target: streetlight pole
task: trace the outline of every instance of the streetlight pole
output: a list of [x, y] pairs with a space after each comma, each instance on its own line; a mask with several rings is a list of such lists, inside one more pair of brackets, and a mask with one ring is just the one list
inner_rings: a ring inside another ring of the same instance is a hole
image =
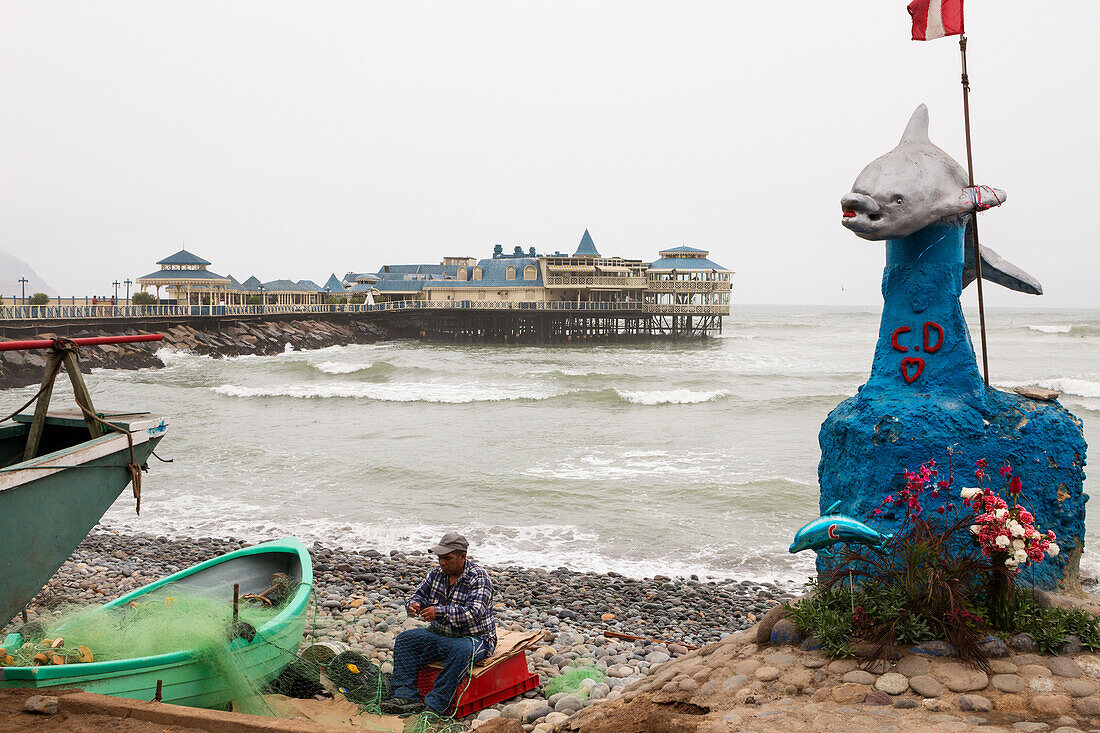
[[261, 300], [261, 313], [264, 313], [265, 311], [266, 302], [264, 294], [265, 288], [261, 283], [258, 287], [259, 289]]
[[117, 293], [120, 282], [116, 279], [112, 284], [114, 287], [114, 299], [117, 304]]
[[21, 300], [23, 305], [26, 305], [25, 289], [25, 285], [30, 281], [24, 276], [17, 281], [21, 283]]
[[130, 297], [130, 287], [133, 282], [129, 279], [125, 279], [124, 283], [126, 287], [126, 300], [129, 301]]

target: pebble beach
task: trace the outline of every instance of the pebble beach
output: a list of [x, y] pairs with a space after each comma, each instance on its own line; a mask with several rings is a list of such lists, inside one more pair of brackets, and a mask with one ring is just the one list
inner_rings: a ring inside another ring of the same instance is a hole
[[[540, 674], [540, 686], [523, 697], [479, 712], [476, 723], [501, 715], [520, 718], [528, 730], [543, 730], [601, 699], [617, 699], [626, 687], [646, 679], [654, 668], [755, 624], [771, 607], [791, 598], [790, 591], [773, 584], [734, 580], [704, 581], [657, 576], [638, 580], [622, 574], [487, 566], [495, 585], [497, 625], [512, 630], [544, 630], [544, 642], [527, 656], [532, 670]], [[317, 614], [307, 628], [304, 646], [317, 641], [338, 641], [370, 658], [390, 672], [393, 645], [397, 633], [424, 624], [407, 616], [402, 604], [435, 561], [427, 552], [399, 552], [394, 550], [329, 548], [315, 542], [312, 547]], [[93, 530], [29, 606], [31, 618], [80, 605], [100, 604], [170, 574], [249, 544], [232, 538], [183, 538], [113, 532], [101, 527]], [[542, 696], [542, 685], [571, 666], [593, 666], [607, 674], [604, 682], [587, 685], [587, 697], [560, 694], [549, 699]], [[628, 639], [605, 637], [605, 631], [643, 638]], [[4, 630], [5, 635], [19, 626], [18, 618]]]

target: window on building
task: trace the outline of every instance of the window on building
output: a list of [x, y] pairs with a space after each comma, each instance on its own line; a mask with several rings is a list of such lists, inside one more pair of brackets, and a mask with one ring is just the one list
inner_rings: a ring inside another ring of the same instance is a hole
[[516, 270], [515, 266], [509, 265], [506, 270], [506, 280], [512, 281], [516, 279]]
[[529, 265], [524, 268], [524, 280], [530, 281], [537, 279], [537, 271], [536, 267], [532, 265]]
[[482, 269], [479, 265], [473, 268], [473, 280], [478, 281], [482, 280]]
[[457, 280], [462, 281], [467, 281], [467, 269], [464, 267], [459, 267], [457, 271]]

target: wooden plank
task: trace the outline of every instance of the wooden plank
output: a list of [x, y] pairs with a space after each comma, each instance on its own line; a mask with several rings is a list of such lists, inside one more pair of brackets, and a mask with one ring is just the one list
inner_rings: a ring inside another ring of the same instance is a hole
[[[94, 408], [92, 400], [83, 378], [75, 352], [66, 349], [63, 358], [64, 364], [73, 388], [75, 397], [78, 404], [83, 406], [89, 412], [94, 414]], [[85, 422], [92, 437], [96, 438], [103, 435], [103, 429], [99, 422], [90, 416], [85, 416]]]
[[53, 351], [46, 364], [43, 382], [43, 390], [37, 401], [34, 415], [29, 429], [23, 457], [24, 461], [34, 458], [37, 453], [46, 422], [46, 418], [52, 394], [53, 384], [61, 357], [59, 352]]

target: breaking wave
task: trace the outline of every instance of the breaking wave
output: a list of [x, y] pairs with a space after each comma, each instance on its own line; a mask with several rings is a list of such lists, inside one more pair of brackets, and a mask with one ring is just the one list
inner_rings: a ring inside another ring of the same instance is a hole
[[660, 390], [647, 391], [643, 390], [624, 390], [616, 388], [614, 390], [622, 400], [631, 403], [645, 405], [688, 404], [695, 404], [713, 401], [729, 396], [730, 392], [726, 390], [698, 391], [686, 389]]
[[1026, 324], [1025, 327], [1031, 330], [1047, 334], [1068, 333], [1072, 330], [1072, 326], [1068, 325], [1038, 325]]
[[300, 399], [354, 398], [388, 402], [414, 402], [458, 404], [478, 402], [494, 402], [516, 400], [543, 400], [557, 395], [553, 391], [528, 388], [512, 388], [474, 384], [414, 383], [396, 384], [346, 383], [308, 385], [290, 384], [259, 386], [247, 386], [224, 384], [213, 388], [213, 392], [226, 396], [240, 398], [265, 398], [284, 397]]

